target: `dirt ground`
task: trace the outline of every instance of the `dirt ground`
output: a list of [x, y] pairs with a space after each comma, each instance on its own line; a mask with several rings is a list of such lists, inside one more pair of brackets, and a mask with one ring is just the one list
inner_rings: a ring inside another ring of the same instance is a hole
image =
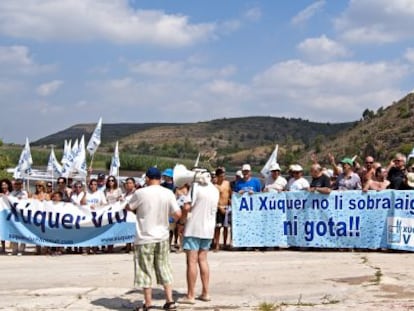
[[[195, 305], [179, 305], [181, 310], [313, 310], [414, 310], [414, 257], [412, 253], [396, 252], [321, 251], [282, 249], [263, 251], [223, 251], [208, 253], [211, 272], [210, 285], [212, 301], [208, 302], [197, 301]], [[136, 306], [142, 304], [142, 290], [133, 288], [133, 255], [123, 253], [87, 255], [36, 256], [29, 247], [29, 253], [22, 256], [0, 255], [0, 310], [131, 310]], [[171, 253], [171, 260], [174, 271], [174, 298], [178, 299], [186, 294], [185, 263], [185, 253]], [[156, 309], [161, 310], [164, 300], [162, 288], [154, 284], [154, 302]], [[196, 288], [200, 291], [200, 280]]]

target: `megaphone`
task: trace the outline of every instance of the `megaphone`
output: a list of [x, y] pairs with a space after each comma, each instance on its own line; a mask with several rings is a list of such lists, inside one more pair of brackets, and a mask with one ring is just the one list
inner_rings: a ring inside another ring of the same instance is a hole
[[177, 187], [181, 187], [185, 185], [186, 184], [191, 184], [195, 182], [196, 182], [203, 184], [207, 184], [210, 180], [211, 182], [211, 177], [208, 171], [204, 169], [198, 169], [194, 171], [192, 171], [188, 170], [185, 166], [181, 164], [177, 164], [174, 168], [173, 173], [173, 177], [174, 183]]

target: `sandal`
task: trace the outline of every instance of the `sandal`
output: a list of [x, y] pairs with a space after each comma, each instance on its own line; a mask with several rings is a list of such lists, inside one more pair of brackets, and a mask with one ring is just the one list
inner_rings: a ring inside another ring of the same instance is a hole
[[189, 298], [185, 296], [185, 297], [182, 298], [178, 300], [178, 303], [181, 304], [185, 304], [194, 305], [196, 303], [194, 298]]
[[209, 302], [211, 301], [211, 297], [209, 296], [205, 296], [201, 295], [196, 298], [196, 299], [200, 300], [204, 302]]
[[177, 303], [176, 305], [175, 301], [171, 301], [173, 302], [166, 302], [163, 307], [164, 310], [177, 310]]

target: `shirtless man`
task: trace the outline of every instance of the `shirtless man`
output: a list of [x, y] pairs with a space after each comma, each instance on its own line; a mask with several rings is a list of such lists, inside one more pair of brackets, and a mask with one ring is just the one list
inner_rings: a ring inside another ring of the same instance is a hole
[[379, 167], [375, 170], [375, 173], [374, 178], [369, 179], [363, 188], [364, 193], [365, 192], [369, 190], [376, 190], [378, 191], [387, 189], [390, 184], [390, 181], [386, 179], [384, 175], [383, 168]]
[[217, 180], [215, 185], [219, 191], [219, 201], [218, 208], [216, 216], [216, 225], [213, 244], [214, 246], [214, 251], [218, 251], [220, 248], [220, 238], [221, 228], [223, 228], [223, 245], [225, 249], [228, 248], [227, 243], [228, 233], [228, 229], [231, 223], [230, 215], [231, 209], [231, 199], [232, 191], [231, 187], [230, 182], [225, 179], [225, 172], [224, 168], [217, 168], [215, 173]]

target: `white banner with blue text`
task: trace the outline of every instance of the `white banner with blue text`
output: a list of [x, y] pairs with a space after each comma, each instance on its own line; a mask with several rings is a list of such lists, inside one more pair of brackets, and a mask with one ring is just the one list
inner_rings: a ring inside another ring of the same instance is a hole
[[16, 242], [20, 242], [45, 246], [94, 246], [129, 243], [134, 241], [135, 235], [135, 215], [125, 209], [126, 202], [121, 202], [92, 209], [88, 206], [78, 206], [70, 203], [34, 200], [36, 199], [18, 200], [3, 195], [0, 199], [0, 239]]
[[384, 248], [414, 251], [414, 191], [383, 190], [385, 191], [333, 191], [328, 195], [312, 193], [306, 191], [286, 192], [272, 192], [240, 195], [235, 193], [232, 198], [232, 216], [233, 246], [238, 247], [272, 247], [279, 246], [284, 247], [349, 248], [377, 249]]

